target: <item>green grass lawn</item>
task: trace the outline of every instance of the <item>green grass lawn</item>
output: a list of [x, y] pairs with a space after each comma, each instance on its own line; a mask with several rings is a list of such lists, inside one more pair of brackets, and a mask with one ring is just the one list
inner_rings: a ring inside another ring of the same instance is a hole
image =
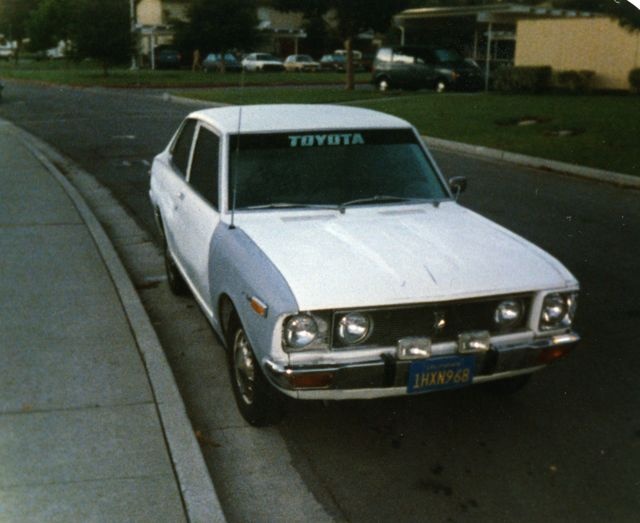
[[451, 94], [445, 95], [422, 94], [413, 96], [404, 96], [388, 100], [366, 101], [358, 105], [377, 109], [409, 120], [425, 135], [577, 164], [640, 176], [640, 97], [620, 95], [541, 95], [535, 96], [517, 95], [483, 94], [475, 95]]
[[[12, 62], [0, 62], [0, 78], [37, 81], [50, 83], [83, 86], [128, 87], [161, 87], [165, 88], [220, 86], [258, 85], [284, 85], [343, 84], [345, 80], [344, 75], [332, 72], [310, 73], [218, 73], [193, 72], [189, 70], [158, 70], [154, 71], [147, 69], [133, 70], [123, 67], [110, 68], [106, 77], [100, 66], [93, 62], [72, 63], [62, 59], [54, 61], [25, 61], [16, 65]], [[356, 82], [369, 82], [370, 73], [357, 73]]]
[[302, 86], [293, 88], [289, 87], [269, 88], [248, 86], [243, 88], [232, 87], [226, 88], [173, 92], [174, 95], [216, 103], [249, 105], [250, 104], [281, 103], [333, 103], [360, 102], [372, 99], [380, 99], [384, 96], [373, 90], [360, 89], [352, 91], [345, 90], [343, 86], [325, 87]]
[[[343, 89], [344, 75], [333, 73], [210, 73], [183, 71], [131, 71], [125, 68], [113, 68], [107, 78], [94, 63], [71, 64], [65, 61], [48, 62], [0, 63], [0, 77], [84, 86], [145, 87], [181, 88], [177, 95], [230, 104], [273, 103], [346, 103], [380, 110], [409, 120], [425, 135], [640, 176], [640, 96], [622, 95], [515, 95], [450, 93], [439, 95], [429, 92], [405, 92], [379, 93], [363, 87], [349, 93]], [[361, 73], [356, 76], [359, 83], [368, 83], [369, 73]]]
[[425, 135], [576, 164], [640, 176], [640, 97], [628, 95], [517, 95], [452, 93], [440, 95], [431, 92], [383, 94], [363, 89], [347, 92], [339, 88], [279, 88], [275, 89], [255, 88], [238, 89], [234, 88], [179, 93], [183, 96], [230, 104], [275, 103], [347, 103], [383, 111], [409, 120]]

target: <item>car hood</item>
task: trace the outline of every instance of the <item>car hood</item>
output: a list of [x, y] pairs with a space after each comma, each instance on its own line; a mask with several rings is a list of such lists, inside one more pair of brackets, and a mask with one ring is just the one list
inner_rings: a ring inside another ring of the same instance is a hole
[[345, 214], [329, 211], [277, 211], [236, 213], [235, 222], [271, 260], [287, 281], [301, 310], [314, 310], [414, 303], [533, 291], [540, 289], [558, 289], [578, 284], [575, 279], [557, 260], [525, 240], [490, 221], [452, 202], [444, 202], [439, 205], [354, 207], [346, 209]]

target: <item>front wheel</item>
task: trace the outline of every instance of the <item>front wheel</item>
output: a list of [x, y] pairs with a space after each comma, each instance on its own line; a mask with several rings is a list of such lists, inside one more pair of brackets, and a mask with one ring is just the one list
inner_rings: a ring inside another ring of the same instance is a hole
[[442, 93], [447, 92], [449, 88], [448, 84], [445, 80], [441, 79], [436, 82], [435, 89], [437, 93]]
[[255, 357], [254, 352], [243, 328], [238, 322], [234, 321], [229, 329], [227, 342], [228, 350], [230, 376], [235, 399], [239, 410], [245, 420], [253, 426], [265, 426], [277, 423], [282, 417], [284, 413], [284, 397], [272, 386], [268, 382], [261, 369], [258, 361]]

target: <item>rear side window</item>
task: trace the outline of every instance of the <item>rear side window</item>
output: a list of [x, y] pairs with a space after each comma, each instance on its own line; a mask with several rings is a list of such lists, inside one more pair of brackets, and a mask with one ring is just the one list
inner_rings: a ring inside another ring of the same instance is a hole
[[201, 127], [197, 138], [188, 182], [198, 193], [216, 208], [218, 208], [218, 171], [219, 145], [220, 141], [217, 135], [203, 127]]
[[414, 56], [411, 55], [401, 51], [399, 51], [393, 54], [393, 63], [411, 64], [415, 63], [416, 60]]
[[189, 157], [196, 121], [192, 119], [190, 119], [185, 122], [175, 143], [172, 152], [172, 162], [182, 176], [185, 177], [188, 167]]
[[381, 48], [378, 52], [376, 58], [378, 61], [385, 62], [391, 62], [392, 52], [390, 48]]

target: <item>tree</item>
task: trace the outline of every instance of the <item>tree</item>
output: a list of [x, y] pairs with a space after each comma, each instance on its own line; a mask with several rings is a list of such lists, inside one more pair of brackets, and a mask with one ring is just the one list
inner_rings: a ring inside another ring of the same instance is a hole
[[74, 44], [76, 53], [78, 58], [93, 58], [101, 62], [105, 76], [109, 67], [123, 62], [132, 54], [132, 40], [129, 7], [129, 3], [125, 0], [75, 0], [71, 24], [70, 37]]
[[409, 5], [410, 0], [273, 0], [275, 7], [286, 11], [299, 11], [304, 13], [307, 18], [316, 17], [323, 17], [327, 20], [344, 43], [347, 55], [346, 89], [350, 90], [354, 89], [354, 80], [352, 42], [357, 35], [372, 29], [376, 31], [385, 31], [389, 26], [394, 15], [400, 12]]
[[32, 12], [27, 26], [27, 30], [30, 41], [30, 48], [33, 50], [42, 50], [53, 47], [61, 40], [67, 42], [70, 38], [73, 28], [73, 9], [74, 5], [73, 0], [42, 0], [36, 9]]
[[16, 62], [18, 61], [20, 45], [22, 41], [27, 35], [27, 25], [31, 13], [38, 5], [41, 0], [0, 0], [0, 33], [4, 34], [8, 40], [14, 40], [18, 42], [18, 49], [15, 55]]
[[[211, 52], [219, 53], [224, 56], [225, 52], [234, 49], [248, 49], [254, 46], [258, 40], [257, 24], [258, 25], [256, 0], [191, 0], [187, 13], [189, 22], [176, 23], [176, 43], [181, 49], [192, 52], [197, 49], [204, 54]], [[224, 69], [224, 60], [221, 65]]]

